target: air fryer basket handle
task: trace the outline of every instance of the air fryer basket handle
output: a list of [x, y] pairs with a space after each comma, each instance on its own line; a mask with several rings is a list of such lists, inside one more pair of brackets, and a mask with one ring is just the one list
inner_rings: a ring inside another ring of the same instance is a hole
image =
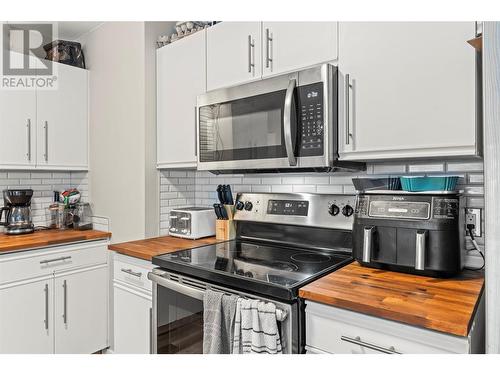
[[373, 235], [375, 231], [375, 227], [373, 226], [366, 226], [364, 227], [363, 236], [363, 246], [362, 261], [368, 264], [371, 260], [371, 253], [372, 249]]

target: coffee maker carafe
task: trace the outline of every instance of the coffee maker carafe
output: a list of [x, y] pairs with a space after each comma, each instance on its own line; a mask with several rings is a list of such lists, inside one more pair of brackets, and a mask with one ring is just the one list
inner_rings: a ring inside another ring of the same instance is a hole
[[[33, 190], [27, 189], [9, 190], [3, 190], [3, 196], [5, 207], [0, 208], [0, 224], [6, 227], [5, 234], [22, 234], [31, 233], [34, 231], [34, 227], [31, 216], [31, 201], [33, 194]], [[5, 217], [5, 221], [2, 221], [2, 217]]]

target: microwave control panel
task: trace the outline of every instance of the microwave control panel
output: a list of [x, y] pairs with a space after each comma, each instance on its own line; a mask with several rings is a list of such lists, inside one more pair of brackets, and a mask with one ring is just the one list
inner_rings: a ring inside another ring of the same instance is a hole
[[319, 156], [324, 154], [324, 106], [323, 83], [320, 82], [312, 84], [298, 87], [299, 114], [298, 123], [299, 142], [298, 149], [299, 156]]

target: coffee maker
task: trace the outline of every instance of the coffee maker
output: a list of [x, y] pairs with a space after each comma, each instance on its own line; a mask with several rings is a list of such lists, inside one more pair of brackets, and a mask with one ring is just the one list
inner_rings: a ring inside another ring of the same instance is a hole
[[[22, 234], [31, 233], [34, 231], [34, 227], [31, 216], [31, 201], [33, 194], [33, 190], [29, 189], [24, 189], [10, 190], [3, 190], [3, 196], [5, 207], [0, 208], [0, 224], [6, 227], [5, 234]], [[5, 217], [5, 221], [2, 221], [2, 217]]]

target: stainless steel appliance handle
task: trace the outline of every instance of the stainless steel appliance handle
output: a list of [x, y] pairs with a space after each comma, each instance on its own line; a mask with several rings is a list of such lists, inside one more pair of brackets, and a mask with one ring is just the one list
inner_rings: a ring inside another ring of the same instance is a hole
[[287, 155], [290, 167], [297, 165], [297, 161], [294, 153], [293, 144], [293, 140], [296, 135], [292, 135], [291, 117], [292, 109], [292, 102], [294, 91], [296, 87], [296, 79], [291, 79], [287, 88], [285, 97], [284, 106], [283, 125], [285, 145]]
[[350, 98], [349, 94], [350, 88], [350, 74], [345, 74], [345, 125], [346, 133], [345, 144], [348, 145], [350, 144], [350, 138], [352, 137], [352, 133], [350, 131]]
[[270, 68], [270, 66], [272, 71], [272, 63], [273, 59], [272, 58], [270, 49], [272, 46], [273, 39], [270, 35], [270, 31], [269, 28], [266, 28], [266, 53], [266, 59], [265, 57], [266, 63], [266, 68]]
[[49, 259], [40, 261], [40, 264], [47, 264], [52, 262], [68, 260], [72, 258], [71, 256], [64, 256], [59, 258]]
[[63, 285], [63, 320], [64, 324], [67, 324], [67, 282], [68, 281], [64, 280]]
[[45, 328], [47, 331], [49, 328], [49, 295], [48, 284], [45, 284], [44, 292], [45, 294], [45, 318], [44, 322]]
[[426, 243], [426, 239], [427, 231], [425, 230], [418, 230], [416, 234], [416, 242], [415, 265], [415, 269], [418, 270], [424, 270], [425, 268], [425, 259]]
[[139, 278], [142, 277], [142, 272], [135, 272], [131, 270], [133, 269], [126, 269], [122, 268], [121, 271], [123, 272]]
[[27, 119], [27, 146], [28, 150], [27, 153], [27, 157], [28, 161], [31, 161], [31, 119]]
[[254, 58], [256, 58], [251, 56], [255, 54], [252, 54], [255, 44], [252, 40], [252, 39], [251, 35], [248, 35], [248, 72], [251, 73], [252, 73], [252, 68], [254, 69], [255, 67]]
[[198, 138], [197, 134], [198, 126], [198, 113], [197, 106], [194, 107], [195, 113], [195, 117], [194, 115], [195, 121], [195, 129], [194, 133], [195, 143], [195, 156], [199, 155], [198, 154]]
[[45, 151], [44, 158], [47, 163], [48, 160], [48, 127], [48, 121], [45, 121]]
[[170, 280], [157, 275], [151, 272], [148, 273], [148, 278], [152, 281], [162, 286], [177, 292], [199, 300], [203, 300], [205, 292], [204, 290], [199, 290], [194, 288], [179, 284]]
[[154, 354], [153, 352], [154, 342], [153, 344], [154, 339], [153, 334], [153, 311], [151, 307], [149, 310], [149, 323], [150, 341], [149, 339], [150, 351], [149, 349], [150, 354]]
[[362, 261], [367, 263], [370, 262], [371, 258], [372, 240], [373, 234], [375, 231], [375, 227], [373, 226], [366, 226], [368, 227], [364, 227], [363, 238], [363, 244]]
[[402, 354], [399, 352], [397, 352], [393, 346], [388, 347], [390, 348], [385, 348], [380, 346], [362, 341], [360, 337], [358, 336], [354, 338], [352, 338], [345, 336], [341, 336], [341, 340], [347, 342], [367, 348], [373, 350], [386, 354]]

